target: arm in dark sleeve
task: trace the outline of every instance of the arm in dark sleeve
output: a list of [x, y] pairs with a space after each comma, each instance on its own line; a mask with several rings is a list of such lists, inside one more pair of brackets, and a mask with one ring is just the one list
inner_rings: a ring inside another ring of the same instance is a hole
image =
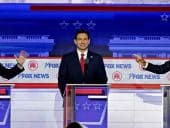
[[5, 68], [1, 63], [0, 66], [0, 76], [4, 77], [2, 78], [10, 79], [14, 77], [23, 71], [25, 70], [23, 69], [25, 68], [21, 69], [16, 65], [10, 69]]
[[62, 97], [64, 95], [66, 83], [67, 83], [67, 63], [65, 57], [63, 57], [60, 64], [58, 75], [58, 84]]
[[99, 67], [97, 75], [98, 73], [97, 77], [98, 75], [97, 81], [101, 84], [106, 84], [108, 79], [107, 78], [107, 77], [104, 64], [103, 59], [100, 55], [99, 60], [99, 66], [98, 64]]
[[151, 63], [148, 63], [148, 66], [145, 70], [158, 74], [163, 74], [169, 71], [170, 71], [170, 61], [166, 61], [164, 64], [160, 65], [155, 65]]

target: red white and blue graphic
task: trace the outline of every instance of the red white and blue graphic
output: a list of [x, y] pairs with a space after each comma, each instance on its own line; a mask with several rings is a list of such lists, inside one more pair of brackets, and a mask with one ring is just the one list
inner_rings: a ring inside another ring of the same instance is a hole
[[[80, 91], [76, 91], [75, 104], [75, 120], [81, 123], [86, 128], [107, 128], [107, 106], [108, 108], [107, 101], [108, 87], [104, 86], [106, 87], [78, 87], [75, 89]], [[83, 93], [80, 92], [84, 91], [83, 92]]]
[[75, 48], [74, 41], [74, 34], [79, 29], [85, 29], [89, 31], [91, 40], [90, 48], [104, 56], [123, 58], [132, 57], [133, 52], [141, 55], [144, 57], [148, 57], [169, 58], [170, 54], [170, 9], [170, 4], [162, 5], [129, 5], [99, 4], [95, 5], [89, 4], [44, 4], [46, 5], [38, 4], [26, 4], [1, 4], [0, 9], [1, 10], [0, 17], [0, 26], [1, 30], [0, 37], [0, 56], [13, 56], [23, 49], [28, 52], [30, 57], [46, 56], [60, 56], [71, 51]]

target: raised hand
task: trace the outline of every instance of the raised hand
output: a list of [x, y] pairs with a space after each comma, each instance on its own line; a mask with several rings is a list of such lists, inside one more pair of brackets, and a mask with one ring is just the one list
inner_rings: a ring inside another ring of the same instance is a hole
[[21, 50], [23, 51], [20, 51], [18, 58], [17, 56], [15, 56], [17, 63], [19, 67], [23, 67], [23, 65], [26, 59], [26, 55], [27, 56], [25, 51]]
[[141, 66], [145, 66], [146, 65], [146, 61], [140, 56], [136, 54], [133, 54], [133, 55], [135, 58], [137, 63], [141, 65]]

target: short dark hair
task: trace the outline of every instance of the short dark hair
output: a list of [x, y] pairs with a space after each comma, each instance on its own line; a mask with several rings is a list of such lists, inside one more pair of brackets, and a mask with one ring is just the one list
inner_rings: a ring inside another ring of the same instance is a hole
[[84, 128], [77, 122], [72, 122], [65, 128]]
[[89, 32], [83, 29], [78, 30], [75, 34], [74, 39], [77, 39], [77, 35], [81, 33], [83, 33], [87, 34], [88, 38], [89, 39], [90, 39], [90, 35]]

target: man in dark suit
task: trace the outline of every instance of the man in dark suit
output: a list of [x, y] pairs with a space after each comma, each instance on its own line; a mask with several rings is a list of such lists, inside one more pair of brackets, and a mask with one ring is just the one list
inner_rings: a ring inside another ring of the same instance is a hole
[[134, 56], [136, 59], [137, 63], [139, 63], [143, 68], [145, 70], [158, 74], [163, 74], [169, 71], [170, 71], [170, 61], [166, 61], [164, 64], [160, 65], [155, 65], [151, 63], [147, 62], [140, 56], [135, 54]]
[[1, 63], [0, 66], [0, 76], [7, 79], [10, 79], [14, 77], [23, 71], [24, 71], [24, 69], [23, 65], [25, 61], [26, 55], [24, 54], [27, 54], [23, 51], [21, 51], [18, 58], [17, 56], [16, 58], [17, 64], [13, 67], [10, 69], [5, 68]]
[[[107, 82], [107, 78], [105, 69], [102, 56], [89, 50], [88, 47], [90, 43], [90, 39], [89, 34], [87, 31], [83, 30], [78, 30], [80, 31], [77, 31], [74, 38], [74, 42], [77, 47], [77, 49], [70, 53], [64, 55], [62, 58], [59, 70], [58, 77], [58, 82], [59, 88], [61, 92], [62, 96], [64, 96], [64, 93], [66, 84], [80, 84], [84, 83], [91, 84], [106, 84]], [[83, 62], [84, 59], [84, 64]]]

